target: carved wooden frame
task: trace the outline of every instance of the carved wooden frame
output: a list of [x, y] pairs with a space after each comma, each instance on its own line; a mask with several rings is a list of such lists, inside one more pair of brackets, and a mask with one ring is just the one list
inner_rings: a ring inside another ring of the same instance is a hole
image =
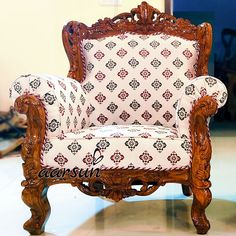
[[[25, 179], [22, 183], [24, 189], [22, 193], [23, 202], [30, 207], [32, 214], [31, 218], [24, 224], [24, 228], [32, 234], [41, 234], [44, 230], [45, 225], [50, 213], [50, 206], [47, 197], [47, 191], [49, 186], [60, 183], [68, 183], [79, 188], [83, 192], [89, 195], [96, 196], [103, 196], [118, 201], [126, 197], [137, 195], [149, 195], [158, 189], [158, 187], [167, 183], [180, 183], [190, 187], [193, 193], [192, 218], [194, 224], [199, 234], [205, 234], [209, 230], [210, 226], [205, 214], [205, 209], [211, 201], [211, 193], [209, 189], [211, 184], [209, 180], [210, 174], [211, 144], [208, 129], [207, 121], [208, 117], [214, 115], [217, 109], [217, 103], [212, 97], [208, 96], [203, 97], [196, 102], [191, 111], [190, 127], [193, 158], [191, 168], [182, 170], [160, 171], [134, 170], [102, 170], [100, 177], [83, 178], [71, 178], [67, 175], [63, 178], [39, 178], [38, 174], [42, 168], [40, 164], [41, 149], [45, 138], [46, 130], [46, 111], [40, 99], [32, 95], [24, 95], [16, 99], [15, 103], [15, 107], [18, 112], [26, 114], [28, 119], [28, 126], [25, 140], [22, 146], [22, 151], [23, 167]], [[161, 12], [144, 2], [136, 8], [132, 9], [130, 13], [122, 13], [112, 19], [108, 18], [101, 20], [89, 27], [82, 23], [71, 21], [63, 29], [63, 41], [70, 64], [70, 70], [68, 76], [80, 81], [84, 78], [83, 63], [83, 56], [79, 47], [81, 40], [86, 39], [95, 39], [127, 32], [133, 32], [141, 34], [147, 34], [160, 32], [181, 37], [187, 39], [198, 40], [200, 47], [200, 52], [198, 61], [197, 76], [204, 75], [208, 72], [207, 66], [211, 47], [212, 35], [211, 26], [207, 23], [197, 26], [192, 25], [188, 20], [178, 19], [170, 15]], [[138, 190], [131, 187], [135, 184], [140, 184], [143, 186]]]

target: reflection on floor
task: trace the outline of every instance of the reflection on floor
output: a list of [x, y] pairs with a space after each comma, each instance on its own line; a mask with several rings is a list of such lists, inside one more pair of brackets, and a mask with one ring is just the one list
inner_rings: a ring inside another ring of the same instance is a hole
[[[46, 227], [46, 231], [45, 236], [96, 236], [111, 236], [128, 236], [163, 235], [195, 235], [195, 229], [192, 224], [190, 214], [191, 198], [186, 198], [182, 194], [180, 185], [174, 184], [168, 184], [149, 196], [145, 197], [133, 197], [116, 204], [94, 197], [87, 196], [68, 185], [60, 185], [51, 187], [49, 191], [49, 199], [52, 208], [52, 212]], [[236, 235], [236, 173], [235, 169], [236, 163], [236, 136], [230, 129], [225, 136], [219, 131], [213, 132], [214, 136], [212, 139], [213, 151], [211, 179], [212, 181], [212, 191], [214, 199], [206, 211], [212, 227], [207, 235]], [[30, 216], [29, 210], [23, 203], [21, 199], [21, 193], [22, 189], [20, 183], [23, 178], [21, 167], [21, 159], [18, 157], [8, 157], [0, 160], [0, 235], [3, 236], [28, 236], [29, 234], [23, 230], [22, 225]]]
[[[191, 200], [151, 200], [153, 201], [129, 202], [124, 201], [119, 204], [110, 206], [96, 214], [80, 226], [72, 231], [69, 235], [72, 236], [80, 235], [99, 236], [108, 236], [113, 235], [117, 236], [124, 235], [131, 236], [156, 235], [194, 235], [195, 233], [190, 216], [191, 206]], [[208, 210], [208, 215], [211, 220], [212, 227], [211, 232], [207, 235], [214, 235], [218, 232], [225, 233], [222, 235], [235, 235], [236, 225], [235, 221], [236, 213], [235, 211], [236, 207], [236, 203], [219, 200], [214, 200]]]

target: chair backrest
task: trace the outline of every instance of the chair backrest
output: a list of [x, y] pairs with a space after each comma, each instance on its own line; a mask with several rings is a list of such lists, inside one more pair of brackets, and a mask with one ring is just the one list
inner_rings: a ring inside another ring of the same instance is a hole
[[91, 104], [91, 121], [93, 125], [116, 124], [149, 124], [162, 125], [170, 127], [175, 126], [177, 100], [180, 96], [186, 84], [197, 76], [208, 74], [208, 62], [212, 40], [212, 32], [210, 24], [206, 23], [196, 26], [181, 18], [177, 19], [169, 14], [163, 13], [144, 2], [129, 13], [122, 13], [112, 19], [108, 18], [101, 20], [89, 27], [84, 24], [73, 21], [68, 23], [63, 29], [63, 41], [70, 63], [70, 70], [68, 76], [80, 81], [86, 93]]

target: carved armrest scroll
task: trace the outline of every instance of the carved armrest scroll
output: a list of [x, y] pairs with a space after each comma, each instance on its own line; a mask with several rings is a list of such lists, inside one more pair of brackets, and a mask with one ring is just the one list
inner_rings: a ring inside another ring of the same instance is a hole
[[24, 175], [26, 180], [22, 182], [22, 186], [26, 186], [30, 184], [35, 184], [39, 183], [38, 174], [41, 167], [40, 163], [41, 151], [44, 141], [46, 129], [46, 115], [44, 107], [41, 101], [36, 97], [32, 95], [24, 95], [17, 98], [14, 105], [15, 109], [20, 113], [27, 115], [27, 127], [26, 136], [24, 141], [22, 145], [22, 149], [21, 153], [23, 161], [24, 161], [23, 165]]
[[217, 112], [218, 106], [216, 99], [212, 97], [207, 95], [199, 99], [193, 107], [193, 108], [190, 114], [190, 120], [189, 118], [190, 124], [189, 123], [190, 128], [190, 132], [191, 138], [193, 144], [202, 145], [203, 145], [206, 139], [209, 138], [208, 119], [212, 116]]
[[211, 184], [209, 180], [210, 174], [210, 161], [212, 152], [211, 143], [208, 124], [208, 119], [212, 116], [217, 112], [218, 106], [216, 99], [210, 96], [204, 96], [197, 101], [193, 107], [190, 117], [190, 130], [192, 150], [192, 168], [191, 170], [192, 182], [196, 188], [209, 188]]

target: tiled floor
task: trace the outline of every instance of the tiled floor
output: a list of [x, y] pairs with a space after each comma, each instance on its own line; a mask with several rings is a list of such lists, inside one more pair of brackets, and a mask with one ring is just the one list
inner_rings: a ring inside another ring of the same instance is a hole
[[[171, 235], [195, 235], [195, 229], [192, 224], [190, 216], [191, 198], [187, 198], [182, 195], [180, 185], [174, 184], [170, 184], [161, 188], [152, 195], [145, 197], [133, 197], [115, 204], [96, 197], [90, 197], [83, 194], [76, 189], [68, 185], [52, 186], [49, 191], [49, 200], [51, 204], [52, 212], [46, 227], [46, 231], [45, 236], [60, 236], [64, 235], [75, 236], [109, 236], [120, 236]], [[211, 173], [213, 200], [207, 210], [207, 214], [212, 226], [208, 234], [213, 236], [228, 235], [236, 235], [236, 133], [231, 129], [213, 131], [212, 143], [213, 147], [212, 169]], [[21, 190], [20, 183], [23, 178], [21, 167], [21, 159], [18, 157], [6, 157], [0, 161], [0, 236], [17, 236], [30, 235], [22, 229], [22, 225], [30, 216], [29, 210], [23, 203], [21, 199]]]

